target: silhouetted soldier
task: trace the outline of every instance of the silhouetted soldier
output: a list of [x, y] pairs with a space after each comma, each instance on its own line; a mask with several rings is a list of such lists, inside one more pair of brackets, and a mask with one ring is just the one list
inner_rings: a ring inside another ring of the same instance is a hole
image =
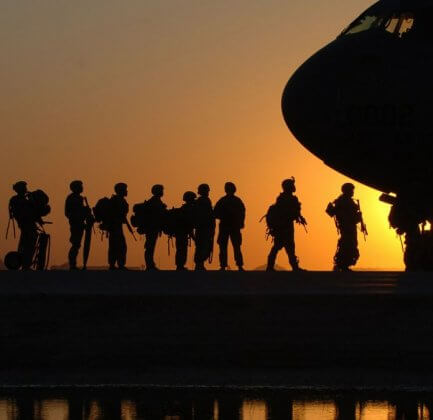
[[358, 243], [357, 238], [357, 224], [362, 222], [362, 216], [358, 205], [352, 198], [354, 194], [354, 185], [350, 183], [345, 183], [341, 188], [342, 193], [334, 202], [329, 204], [327, 208], [328, 215], [335, 218], [338, 231], [340, 235], [337, 246], [337, 250], [334, 259], [334, 271], [350, 271], [349, 267], [355, 265], [359, 257]]
[[77, 269], [77, 258], [82, 241], [83, 235], [91, 216], [91, 211], [84, 198], [81, 194], [83, 191], [83, 185], [82, 181], [76, 180], [70, 183], [70, 188], [71, 192], [66, 199], [65, 204], [65, 216], [68, 218], [70, 226], [70, 239], [71, 247], [68, 256], [70, 270]]
[[[294, 178], [283, 180], [282, 185], [283, 191], [277, 199], [272, 211], [274, 220], [269, 227], [269, 233], [274, 238], [272, 248], [268, 256], [267, 271], [274, 271], [274, 267], [277, 255], [280, 250], [284, 248], [288, 256], [289, 262], [294, 272], [295, 271], [303, 270], [299, 266], [299, 261], [295, 253], [294, 224], [295, 221], [305, 226], [306, 222], [305, 218], [301, 215], [301, 205], [298, 199], [294, 194], [296, 190]], [[267, 217], [270, 216], [269, 211]]]
[[184, 192], [183, 199], [184, 203], [178, 210], [175, 233], [176, 257], [175, 255], [176, 270], [180, 271], [188, 269], [185, 266], [187, 259], [188, 238], [193, 237], [195, 205], [196, 194], [191, 191]]
[[29, 194], [27, 188], [27, 183], [23, 181], [19, 181], [13, 185], [13, 189], [17, 194], [10, 199], [9, 204], [9, 211], [10, 217], [16, 220], [21, 233], [18, 246], [18, 252], [20, 253], [22, 260], [22, 270], [29, 270], [33, 262], [33, 257], [38, 236], [38, 232], [37, 223], [43, 224], [43, 223], [32, 203], [32, 202], [29, 198]]
[[241, 231], [244, 227], [245, 217], [245, 207], [242, 201], [239, 197], [235, 196], [236, 188], [235, 184], [231, 182], [227, 182], [225, 185], [225, 189], [226, 195], [217, 202], [214, 209], [215, 218], [220, 219], [219, 227], [218, 244], [220, 248], [220, 269], [225, 270], [227, 266], [227, 255], [228, 241], [230, 238], [233, 248], [235, 261], [238, 267], [239, 271], [243, 271], [243, 258], [241, 250], [242, 238]]
[[194, 261], [196, 270], [205, 270], [204, 262], [210, 258], [213, 250], [213, 246], [215, 231], [215, 219], [214, 217], [212, 203], [209, 197], [210, 188], [208, 184], [201, 184], [198, 188], [198, 197], [195, 203], [195, 252]]
[[390, 225], [395, 228], [398, 235], [404, 235], [405, 240], [404, 261], [406, 267], [406, 271], [415, 271], [425, 269], [429, 270], [429, 267], [425, 267], [425, 250], [423, 244], [423, 234], [419, 227], [427, 217], [422, 208], [417, 207], [419, 198], [423, 193], [414, 188], [413, 190], [407, 190], [398, 194], [396, 198], [393, 198], [393, 204], [389, 216]]
[[108, 258], [109, 264], [109, 268], [112, 270], [116, 268], [116, 264], [119, 269], [125, 269], [126, 261], [127, 247], [125, 237], [123, 231], [123, 224], [127, 224], [129, 226], [127, 219], [127, 215], [129, 211], [129, 206], [125, 198], [128, 193], [126, 183], [117, 183], [114, 188], [115, 193], [111, 198], [111, 212], [112, 210], [110, 225], [108, 228], [109, 240]]
[[158, 237], [162, 232], [167, 205], [160, 200], [163, 196], [164, 189], [163, 185], [156, 184], [151, 188], [152, 197], [147, 202], [147, 215], [149, 219], [145, 231], [146, 242], [145, 243], [145, 252], [144, 254], [146, 266], [146, 270], [157, 270], [154, 260], [154, 253]]

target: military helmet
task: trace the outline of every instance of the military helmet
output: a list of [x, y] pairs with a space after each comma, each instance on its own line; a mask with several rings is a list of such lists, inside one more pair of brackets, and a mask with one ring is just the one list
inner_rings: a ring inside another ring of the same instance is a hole
[[13, 190], [18, 193], [22, 191], [26, 191], [27, 189], [27, 183], [24, 181], [19, 181], [14, 184], [13, 185]]
[[75, 180], [70, 183], [70, 190], [74, 192], [82, 192], [83, 184], [83, 182], [79, 180]]
[[208, 184], [204, 183], [198, 186], [198, 194], [202, 195], [204, 194], [208, 194], [210, 190], [210, 188]]
[[288, 192], [292, 192], [296, 191], [295, 184], [295, 179], [296, 178], [292, 177], [291, 178], [283, 180], [281, 186], [282, 184], [282, 187], [283, 191]]
[[224, 188], [226, 193], [230, 194], [234, 194], [236, 191], [237, 190], [235, 184], [232, 182], [226, 182]]
[[120, 183], [115, 184], [114, 189], [117, 194], [119, 194], [127, 191], [127, 184], [122, 182]]
[[341, 190], [344, 193], [353, 192], [355, 188], [354, 184], [350, 183], [346, 183], [342, 185]]
[[187, 202], [191, 202], [195, 200], [197, 196], [196, 195], [194, 192], [190, 191], [186, 191], [183, 195], [183, 201]]
[[163, 195], [163, 191], [164, 189], [163, 185], [159, 184], [156, 184], [152, 186], [151, 191], [152, 195], [157, 196], [161, 196]]

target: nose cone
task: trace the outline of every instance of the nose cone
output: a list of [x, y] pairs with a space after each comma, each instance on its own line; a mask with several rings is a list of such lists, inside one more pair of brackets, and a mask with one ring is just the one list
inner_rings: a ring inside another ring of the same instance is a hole
[[433, 62], [433, 50], [408, 42], [402, 42], [386, 38], [378, 40], [368, 34], [343, 38], [338, 39], [307, 60], [292, 76], [284, 90], [282, 100], [282, 111], [287, 125], [298, 141], [332, 168], [360, 182], [383, 191], [398, 191], [410, 176], [415, 183], [432, 177], [433, 150], [431, 116], [433, 112], [433, 100], [431, 95]]
[[324, 160], [327, 153], [329, 145], [325, 135], [330, 129], [332, 122], [333, 114], [330, 110], [336, 107], [336, 98], [335, 91], [337, 87], [337, 80], [335, 80], [335, 70], [332, 64], [332, 57], [329, 53], [329, 48], [325, 48], [314, 55], [297, 70], [288, 82], [284, 90], [282, 98], [282, 110], [286, 124], [296, 138], [308, 149]]

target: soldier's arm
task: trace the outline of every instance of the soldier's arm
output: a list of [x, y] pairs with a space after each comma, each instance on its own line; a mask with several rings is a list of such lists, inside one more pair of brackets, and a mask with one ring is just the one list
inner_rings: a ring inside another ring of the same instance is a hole
[[242, 200], [240, 198], [239, 200], [241, 211], [241, 217], [242, 227], [244, 227], [245, 223], [246, 212], [246, 208]]

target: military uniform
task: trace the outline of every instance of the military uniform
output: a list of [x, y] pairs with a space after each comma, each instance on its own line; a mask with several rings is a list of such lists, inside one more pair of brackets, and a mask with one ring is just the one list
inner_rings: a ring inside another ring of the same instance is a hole
[[149, 218], [145, 231], [145, 250], [144, 255], [146, 266], [148, 270], [157, 268], [154, 261], [154, 254], [157, 241], [159, 235], [160, 235], [163, 228], [164, 217], [166, 212], [166, 204], [162, 202], [161, 198], [156, 196], [152, 196], [147, 203], [149, 212], [148, 216]]
[[84, 197], [79, 194], [72, 192], [74, 193], [69, 194], [65, 202], [65, 214], [69, 221], [70, 227], [70, 239], [71, 247], [68, 256], [70, 268], [76, 268], [78, 255], [86, 225], [85, 221], [88, 216], [89, 210], [84, 203]]
[[279, 207], [278, 212], [284, 216], [281, 224], [271, 232], [274, 239], [272, 248], [268, 256], [268, 261], [267, 270], [273, 270], [278, 252], [283, 248], [285, 249], [292, 269], [299, 270], [298, 259], [295, 253], [294, 226], [294, 221], [301, 219], [301, 205], [297, 197], [292, 194], [287, 192], [283, 192], [278, 197], [275, 205]]
[[338, 227], [340, 233], [340, 237], [338, 241], [337, 250], [334, 259], [335, 269], [346, 270], [351, 266], [355, 265], [359, 257], [358, 243], [357, 238], [357, 225], [361, 220], [361, 214], [358, 206], [351, 197], [349, 197], [343, 194], [334, 201], [334, 209]]
[[108, 227], [109, 242], [108, 259], [109, 265], [111, 269], [114, 269], [117, 263], [118, 268], [125, 268], [126, 263], [127, 247], [125, 237], [123, 231], [123, 224], [128, 222], [126, 218], [129, 211], [129, 206], [126, 200], [122, 197], [118, 195], [114, 195], [110, 198], [112, 206], [112, 213], [110, 223]]
[[219, 227], [219, 232], [217, 241], [220, 249], [219, 259], [221, 268], [223, 269], [227, 268], [228, 258], [227, 254], [228, 242], [230, 238], [233, 248], [236, 265], [240, 268], [242, 268], [244, 263], [241, 250], [242, 238], [241, 230], [244, 226], [245, 216], [245, 207], [241, 199], [234, 195], [227, 195], [223, 197], [216, 203], [214, 211], [215, 217], [220, 220]]
[[16, 220], [20, 231], [20, 237], [18, 247], [18, 251], [21, 255], [22, 261], [22, 269], [30, 269], [32, 265], [38, 236], [38, 234], [36, 222], [40, 219], [35, 210], [31, 202], [28, 198], [27, 194], [17, 194], [10, 199], [9, 206], [10, 216]]
[[215, 220], [211, 200], [207, 197], [201, 196], [197, 198], [195, 205], [195, 247], [196, 245], [194, 260], [197, 268], [203, 269], [205, 261], [210, 258], [213, 248], [213, 244], [215, 232]]

